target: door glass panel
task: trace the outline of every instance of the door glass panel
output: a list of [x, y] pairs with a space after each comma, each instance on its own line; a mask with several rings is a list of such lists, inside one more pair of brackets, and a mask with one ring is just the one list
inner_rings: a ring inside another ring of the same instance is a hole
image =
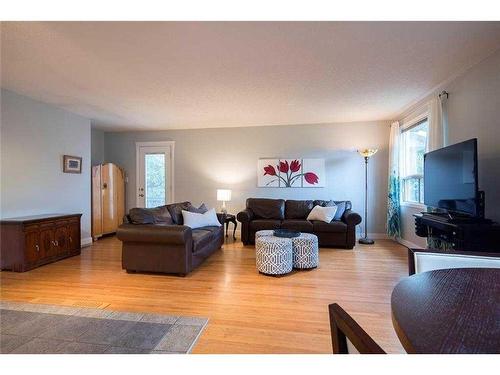
[[165, 158], [165, 154], [145, 154], [145, 207], [150, 208], [165, 205], [166, 192], [165, 169], [166, 171]]

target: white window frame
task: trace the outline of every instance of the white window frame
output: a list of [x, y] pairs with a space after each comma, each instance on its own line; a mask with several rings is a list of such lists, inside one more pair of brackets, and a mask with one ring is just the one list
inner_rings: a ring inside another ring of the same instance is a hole
[[[405, 147], [403, 139], [403, 133], [416, 126], [423, 121], [429, 118], [429, 111], [428, 106], [426, 106], [414, 112], [408, 116], [402, 121], [402, 125], [400, 129], [400, 140], [399, 155], [400, 159], [399, 162], [400, 168], [404, 169], [405, 163], [403, 157]], [[400, 188], [400, 206], [405, 207], [413, 208], [425, 211], [427, 206], [425, 204], [417, 202], [409, 202], [403, 200], [403, 182]], [[400, 177], [401, 182], [405, 178], [410, 177], [405, 175], [405, 177]], [[403, 176], [402, 170], [400, 170], [400, 176]], [[427, 148], [429, 146], [426, 146], [426, 152], [428, 151]], [[422, 174], [422, 182], [424, 178]]]

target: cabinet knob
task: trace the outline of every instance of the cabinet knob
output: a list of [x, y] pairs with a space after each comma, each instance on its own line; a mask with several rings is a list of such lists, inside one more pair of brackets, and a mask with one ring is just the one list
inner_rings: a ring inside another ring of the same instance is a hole
[[37, 243], [35, 246], [37, 252], [41, 251], [40, 250], [39, 246]]
[[73, 237], [69, 236], [69, 241], [72, 242], [72, 238]]
[[55, 242], [56, 247], [57, 246], [59, 246], [59, 244], [57, 240]]

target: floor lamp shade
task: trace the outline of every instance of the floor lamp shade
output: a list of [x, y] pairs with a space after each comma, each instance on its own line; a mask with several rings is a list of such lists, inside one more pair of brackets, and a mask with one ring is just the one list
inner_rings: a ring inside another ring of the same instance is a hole
[[357, 152], [362, 156], [366, 158], [368, 158], [374, 155], [378, 150], [379, 149], [362, 149]]

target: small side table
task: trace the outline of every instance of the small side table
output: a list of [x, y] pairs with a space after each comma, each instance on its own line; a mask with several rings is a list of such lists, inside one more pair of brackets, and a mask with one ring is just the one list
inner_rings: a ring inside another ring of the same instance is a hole
[[235, 232], [236, 232], [237, 227], [237, 223], [236, 216], [233, 214], [229, 214], [225, 213], [227, 214], [222, 214], [222, 218], [223, 218], [226, 229], [226, 233], [225, 236], [228, 237], [228, 235], [229, 223], [233, 223], [234, 227], [233, 232], [233, 239], [236, 240]]

